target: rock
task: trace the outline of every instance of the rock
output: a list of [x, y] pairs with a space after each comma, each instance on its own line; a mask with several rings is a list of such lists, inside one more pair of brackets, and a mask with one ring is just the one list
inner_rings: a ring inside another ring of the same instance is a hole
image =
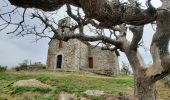
[[82, 97], [81, 97], [80, 100], [91, 100], [86, 98]]
[[71, 94], [62, 92], [59, 94], [59, 96], [58, 100], [77, 100], [77, 96], [75, 94]]
[[85, 90], [87, 91], [83, 92], [84, 94], [92, 96], [101, 96], [105, 94], [104, 91], [94, 90]]
[[30, 79], [26, 80], [20, 80], [16, 82], [14, 82], [13, 86], [15, 87], [19, 86], [17, 87], [50, 87], [50, 86], [39, 81], [35, 79]]

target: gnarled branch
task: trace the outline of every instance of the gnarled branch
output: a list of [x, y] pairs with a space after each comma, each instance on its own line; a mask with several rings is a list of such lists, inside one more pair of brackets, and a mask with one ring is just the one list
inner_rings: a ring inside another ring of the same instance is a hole
[[151, 6], [147, 8], [149, 9], [143, 10], [138, 7], [134, 7], [133, 5], [121, 3], [117, 4], [118, 3], [111, 2], [108, 0], [8, 0], [12, 3], [11, 4], [21, 7], [27, 8], [32, 7], [42, 9], [46, 11], [51, 11], [59, 9], [62, 5], [67, 4], [69, 4], [74, 5], [83, 9], [85, 13], [86, 17], [86, 18], [95, 19], [99, 21], [101, 26], [106, 28], [124, 23], [129, 24], [137, 25], [141, 25], [152, 22], [152, 21], [156, 20], [157, 14], [156, 12], [152, 13], [150, 11]]
[[143, 25], [141, 26], [130, 26], [130, 30], [131, 30], [133, 34], [133, 38], [131, 43], [130, 48], [133, 49], [137, 50], [138, 46], [138, 44], [141, 40], [143, 35], [143, 30], [144, 26]]

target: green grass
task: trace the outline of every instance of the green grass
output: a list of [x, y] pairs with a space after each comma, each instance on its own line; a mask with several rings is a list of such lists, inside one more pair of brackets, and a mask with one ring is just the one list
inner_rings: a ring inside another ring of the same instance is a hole
[[12, 91], [13, 90], [14, 91], [10, 94], [21, 94], [25, 92], [35, 92], [44, 93], [48, 93], [52, 90], [49, 88], [35, 87], [13, 87]]
[[[10, 72], [6, 71], [8, 72], [1, 72], [0, 75], [0, 100], [6, 100], [4, 99], [13, 100], [57, 100], [59, 93], [62, 92], [73, 93], [80, 97], [82, 96], [85, 97], [89, 98], [92, 100], [102, 100], [100, 97], [88, 96], [82, 93], [83, 92], [87, 90], [101, 90], [111, 94], [116, 95], [120, 92], [126, 92], [129, 94], [133, 94], [133, 76], [124, 76], [122, 75], [114, 77], [109, 77], [101, 76], [85, 72], [50, 72], [46, 71], [30, 72], [26, 71], [16, 72]], [[13, 87], [12, 84], [17, 81], [19, 80], [23, 80], [24, 79], [36, 79], [42, 82], [51, 86], [51, 88], [33, 87]], [[169, 88], [164, 88], [161, 83], [161, 86], [159, 83], [158, 87], [159, 91], [158, 97], [160, 98], [164, 97], [168, 98], [168, 93], [163, 91], [169, 91]], [[163, 100], [165, 99], [161, 99], [159, 100]]]
[[[122, 75], [114, 77], [110, 77], [100, 76], [93, 74], [85, 72], [54, 72], [42, 71], [34, 72], [22, 71], [20, 72], [1, 72], [0, 75], [0, 100], [57, 100], [59, 93], [62, 92], [73, 93], [80, 97], [86, 97], [91, 99], [92, 100], [103, 100], [99, 97], [92, 96], [88, 96], [82, 93], [83, 92], [87, 90], [101, 90], [111, 94], [116, 95], [120, 92], [126, 92], [129, 94], [133, 95], [133, 76], [124, 76]], [[13, 87], [12, 84], [17, 81], [19, 80], [23, 80], [24, 79], [36, 79], [46, 84], [51, 86], [50, 88], [48, 87], [44, 88], [40, 87]], [[159, 100], [167, 100], [163, 98], [170, 98], [169, 95], [170, 95], [168, 91], [170, 90], [169, 88], [165, 88], [162, 83], [159, 82], [157, 86], [159, 92], [158, 93]]]
[[[45, 100], [52, 100], [57, 99], [58, 93], [63, 92], [74, 93], [79, 96], [84, 96], [83, 92], [87, 90], [101, 90], [115, 95], [120, 92], [125, 92], [129, 89], [128, 88], [133, 86], [133, 80], [132, 76], [125, 76], [111, 77], [99, 76], [94, 74], [83, 72], [40, 72], [42, 71], [36, 72], [28, 72], [24, 71], [26, 72], [4, 72], [0, 73], [0, 100], [3, 99], [17, 99], [26, 99]], [[33, 78], [51, 86], [51, 88], [31, 87], [13, 87], [12, 84], [17, 81], [19, 80], [28, 79], [33, 79]], [[95, 100], [99, 100], [101, 98], [97, 97], [88, 97]]]

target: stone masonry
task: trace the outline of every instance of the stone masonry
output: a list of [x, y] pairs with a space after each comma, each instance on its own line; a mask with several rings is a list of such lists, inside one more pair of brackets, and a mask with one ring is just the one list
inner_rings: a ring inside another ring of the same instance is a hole
[[[59, 69], [78, 70], [83, 70], [98, 71], [102, 72], [103, 71], [110, 71], [112, 75], [113, 74], [117, 74], [119, 71], [118, 57], [117, 57], [115, 53], [108, 50], [101, 50], [101, 47], [95, 47], [90, 44], [90, 43], [82, 41], [78, 39], [71, 39], [66, 42], [60, 40], [54, 39], [49, 42], [48, 56], [47, 59], [47, 64], [48, 68], [54, 70]], [[70, 32], [69, 29], [65, 28], [64, 31], [65, 32], [60, 34], [73, 34], [73, 32]], [[64, 24], [66, 25], [70, 25], [70, 18], [65, 18]], [[60, 20], [59, 23], [60, 24], [58, 30], [60, 33], [61, 31], [60, 27], [63, 21], [64, 20]]]

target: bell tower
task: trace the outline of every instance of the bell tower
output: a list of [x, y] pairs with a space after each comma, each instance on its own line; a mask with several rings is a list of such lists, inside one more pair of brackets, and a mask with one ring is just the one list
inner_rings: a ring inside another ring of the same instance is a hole
[[64, 18], [60, 20], [59, 19], [58, 26], [58, 33], [61, 34], [73, 34], [73, 33], [70, 29], [69, 27], [71, 26], [71, 18], [70, 17], [66, 17]]

